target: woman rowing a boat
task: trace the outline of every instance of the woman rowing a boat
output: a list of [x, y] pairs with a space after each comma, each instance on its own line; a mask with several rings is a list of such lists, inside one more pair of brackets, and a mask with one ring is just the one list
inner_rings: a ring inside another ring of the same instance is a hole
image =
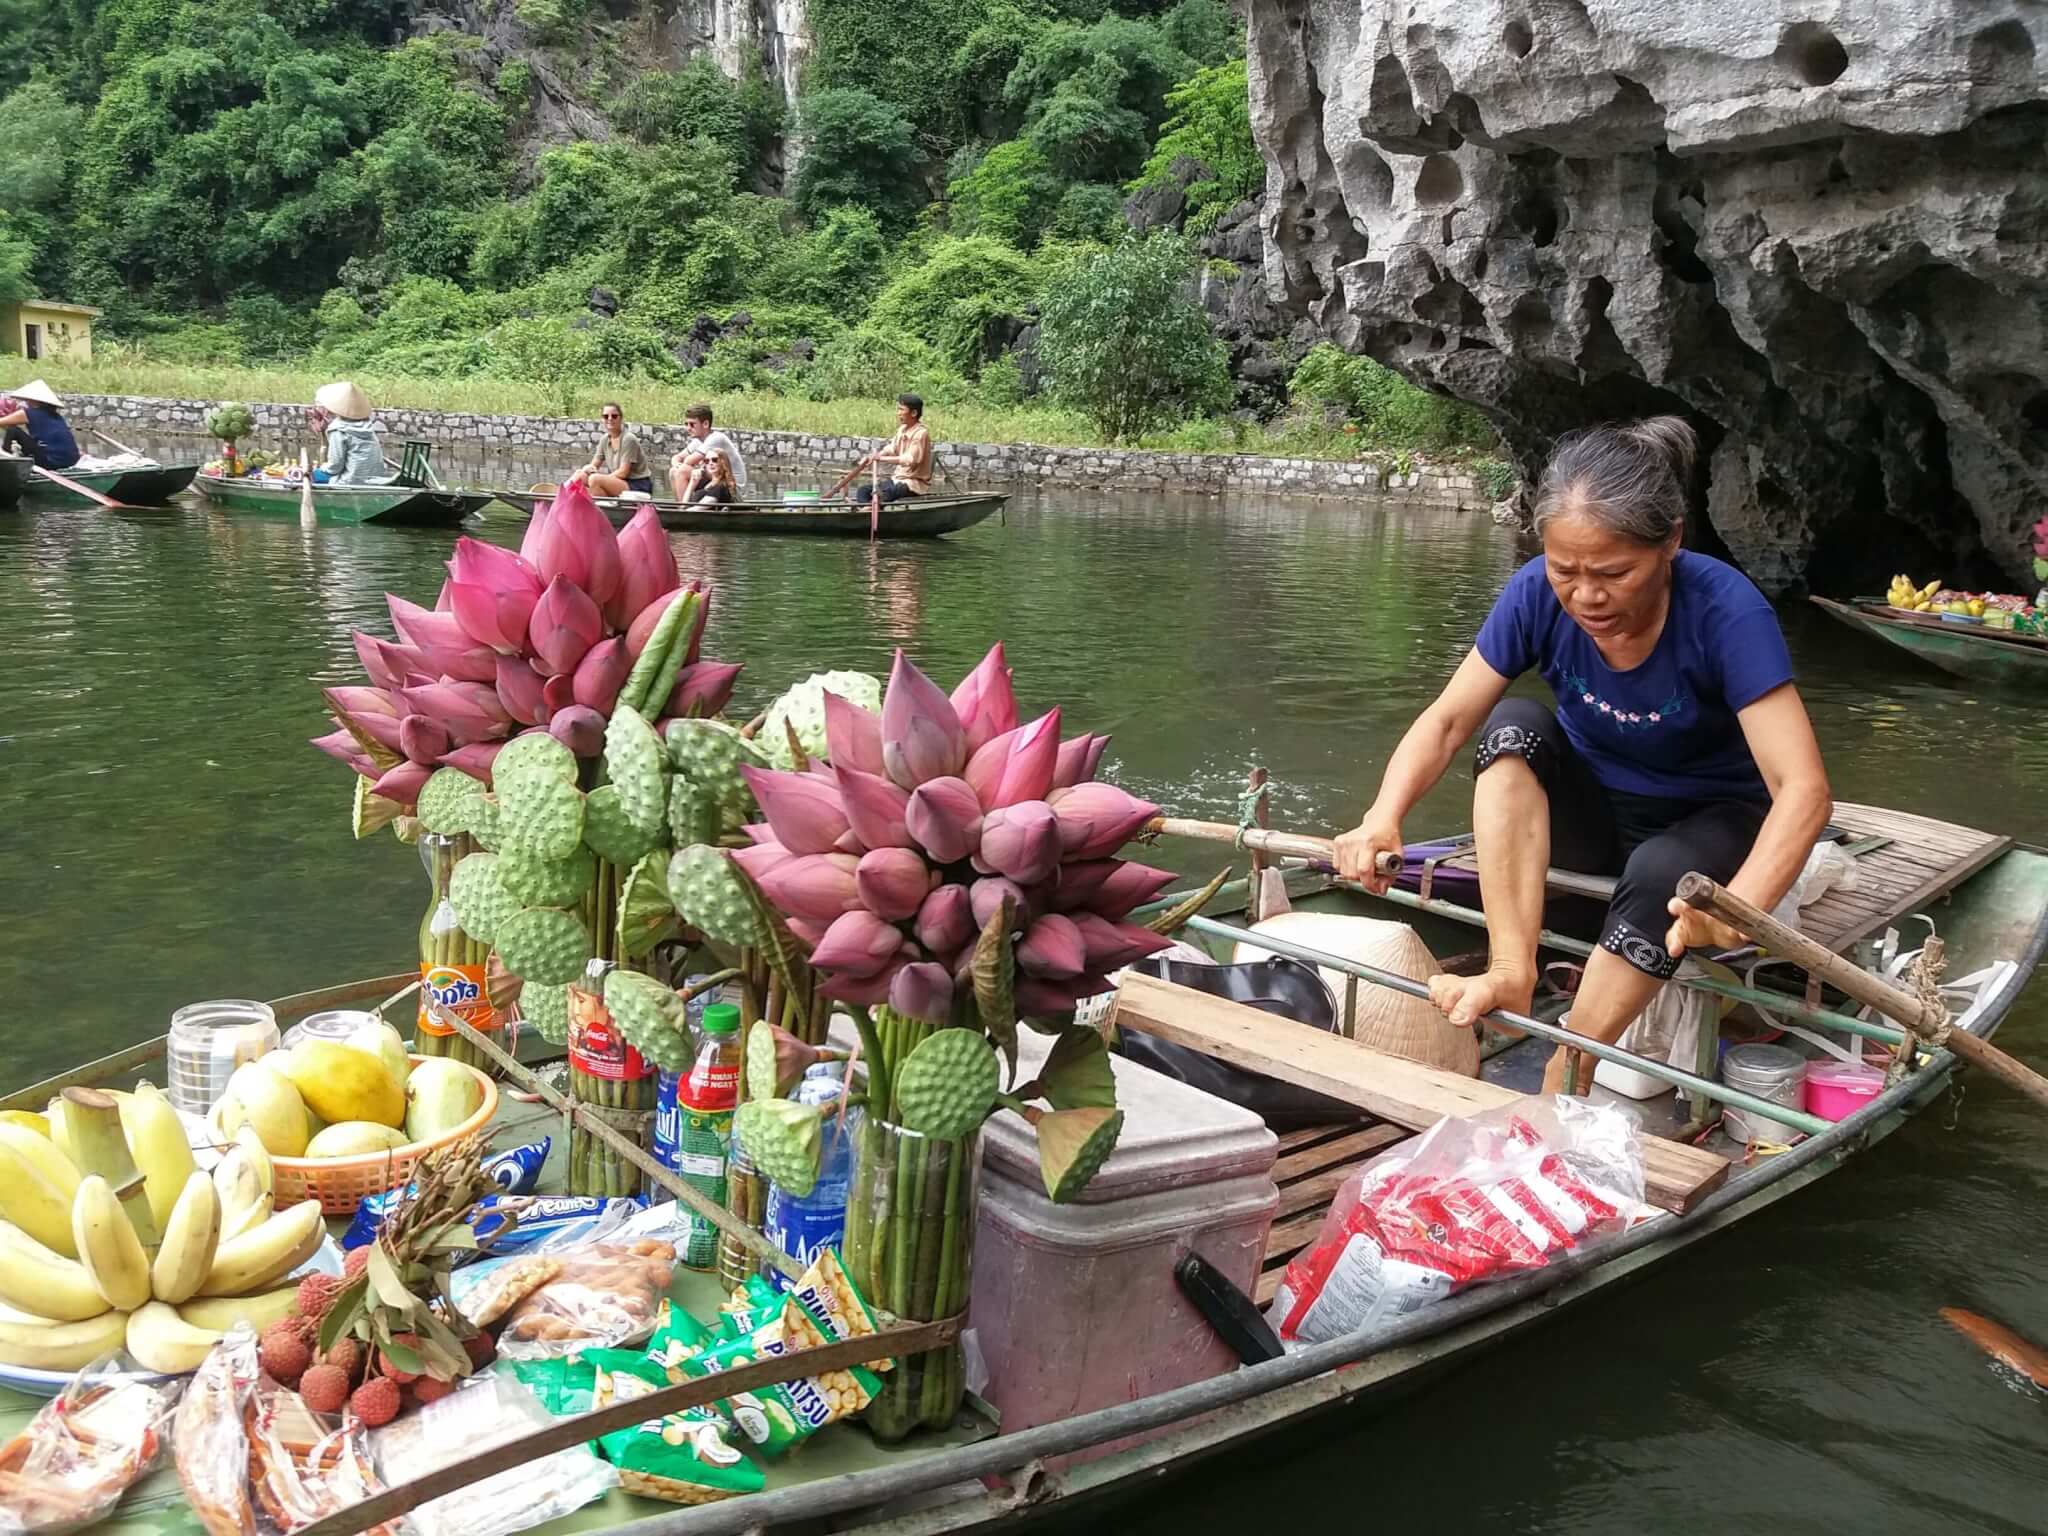
[[37, 379], [0, 398], [0, 429], [4, 429], [6, 451], [27, 454], [39, 468], [62, 471], [74, 467], [81, 457], [75, 438], [62, 413], [62, 403], [43, 379]]
[[328, 452], [323, 467], [330, 485], [377, 485], [387, 481], [382, 435], [372, 419], [372, 408], [364, 392], [350, 381], [335, 381], [318, 389], [308, 418], [313, 430], [323, 437]]
[[[1431, 999], [1454, 1023], [1468, 1026], [1496, 1007], [1527, 1013], [1533, 999], [1548, 866], [1619, 877], [1595, 948], [1572, 1003], [1570, 1029], [1612, 1043], [1674, 973], [1687, 948], [1730, 949], [1743, 941], [1730, 927], [1675, 900], [1679, 877], [1698, 870], [1768, 911], [1791, 889], [1832, 810], [1830, 787], [1775, 614], [1759, 590], [1732, 565], [1680, 548], [1696, 437], [1684, 420], [1669, 416], [1572, 433], [1559, 441], [1537, 491], [1534, 521], [1544, 552], [1511, 577], [1451, 681], [1404, 735], [1359, 826], [1336, 842], [1339, 873], [1384, 892], [1392, 878], [1373, 872], [1377, 855], [1403, 851], [1401, 823], [1477, 731], [1473, 824], [1490, 953], [1483, 975], [1432, 977]], [[1514, 680], [1533, 669], [1550, 685], [1557, 707], [1505, 694]], [[1546, 1072], [1545, 1092], [1563, 1088], [1568, 1054], [1560, 1048]]]

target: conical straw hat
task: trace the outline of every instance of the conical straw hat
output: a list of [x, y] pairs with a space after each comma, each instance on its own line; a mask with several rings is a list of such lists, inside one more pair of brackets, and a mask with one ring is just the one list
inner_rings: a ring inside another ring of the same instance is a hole
[[43, 379], [38, 378], [9, 392], [16, 398], [27, 400], [61, 410], [62, 402]]
[[366, 420], [371, 414], [371, 406], [365, 394], [353, 382], [337, 381], [321, 387], [315, 394], [315, 404], [330, 415], [339, 419], [353, 421]]
[[[1478, 1038], [1475, 1030], [1454, 1026], [1428, 1002], [1361, 979], [1358, 983], [1352, 1036], [1364, 1046], [1465, 1076], [1478, 1075]], [[1408, 924], [1333, 913], [1292, 910], [1262, 921], [1251, 930], [1424, 982], [1442, 970], [1424, 942]], [[1344, 1032], [1343, 1011], [1348, 974], [1328, 968], [1318, 968], [1336, 1003], [1339, 1033]], [[1233, 960], [1243, 962], [1264, 958], [1267, 952], [1247, 943], [1237, 944]]]

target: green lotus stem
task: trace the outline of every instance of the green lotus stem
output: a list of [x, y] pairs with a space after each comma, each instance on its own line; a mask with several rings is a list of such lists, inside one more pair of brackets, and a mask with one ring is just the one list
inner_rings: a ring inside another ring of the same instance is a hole
[[917, 1216], [911, 1197], [922, 1181], [925, 1149], [924, 1138], [904, 1134], [897, 1149], [892, 1236], [890, 1306], [899, 1316], [910, 1317], [917, 1230]]
[[943, 1279], [941, 1269], [943, 1253], [942, 1229], [947, 1213], [945, 1204], [948, 1170], [960, 1160], [961, 1150], [957, 1143], [925, 1138], [919, 1181], [916, 1218], [916, 1253], [909, 1315], [924, 1321], [940, 1315], [933, 1310]]
[[887, 1118], [887, 1112], [892, 1106], [893, 1075], [883, 1051], [877, 1023], [867, 1007], [855, 1007], [852, 1012], [867, 1066], [870, 1103], [882, 1111], [883, 1118]]

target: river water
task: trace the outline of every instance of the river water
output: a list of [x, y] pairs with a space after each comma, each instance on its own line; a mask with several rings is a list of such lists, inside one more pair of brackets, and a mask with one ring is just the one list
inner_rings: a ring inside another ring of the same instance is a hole
[[[1675, 1526], [1711, 1530], [2041, 1531], [2048, 1402], [2002, 1377], [1934, 1315], [1961, 1304], [2048, 1341], [2048, 1291], [2040, 1287], [2048, 1123], [1982, 1078], [1867, 1156], [1632, 1287], [1531, 1333], [1392, 1408], [1216, 1461], [1118, 1520], [1126, 1536], [1234, 1529], [1309, 1531], [1373, 1525], [1579, 1533]], [[326, 728], [315, 685], [358, 680], [350, 629], [388, 633], [384, 591], [432, 603], [451, 536], [431, 531], [320, 528], [185, 508], [149, 513], [27, 510], [0, 515], [0, 989], [10, 1013], [0, 1079], [10, 1087], [163, 1030], [174, 1005], [213, 996], [266, 996], [408, 967], [426, 886], [416, 858], [388, 837], [351, 842], [347, 773], [304, 743]], [[1325, 831], [1355, 820], [1397, 735], [1454, 666], [1520, 552], [1484, 516], [1394, 511], [1370, 505], [1079, 493], [1018, 496], [1005, 520], [935, 544], [676, 537], [679, 564], [716, 587], [706, 654], [747, 662], [738, 704], [750, 710], [813, 669], [883, 670], [899, 644], [948, 686], [996, 639], [1005, 639], [1025, 706], [1062, 705], [1067, 728], [1114, 732], [1108, 766], [1125, 785], [1183, 813], [1230, 820], [1249, 764], [1273, 773], [1275, 825]], [[2034, 701], [1955, 685], [1801, 609], [1785, 620], [1837, 793], [2048, 841], [2048, 743]], [[2000, 1038], [2019, 1054], [2048, 1058], [2048, 1006], [2036, 987]], [[1453, 777], [1412, 820], [1410, 836], [1463, 825], [1468, 786]], [[1222, 849], [1161, 850], [1206, 874]]]

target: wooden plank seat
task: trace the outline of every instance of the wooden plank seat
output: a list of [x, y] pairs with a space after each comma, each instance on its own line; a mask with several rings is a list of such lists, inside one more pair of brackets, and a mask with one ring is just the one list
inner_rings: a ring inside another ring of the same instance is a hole
[[1280, 1138], [1280, 1154], [1272, 1173], [1281, 1194], [1268, 1239], [1254, 1299], [1263, 1308], [1280, 1282], [1287, 1261], [1314, 1241], [1331, 1201], [1346, 1178], [1364, 1163], [1413, 1134], [1405, 1127], [1384, 1123], [1370, 1126], [1340, 1125], [1307, 1128]]

